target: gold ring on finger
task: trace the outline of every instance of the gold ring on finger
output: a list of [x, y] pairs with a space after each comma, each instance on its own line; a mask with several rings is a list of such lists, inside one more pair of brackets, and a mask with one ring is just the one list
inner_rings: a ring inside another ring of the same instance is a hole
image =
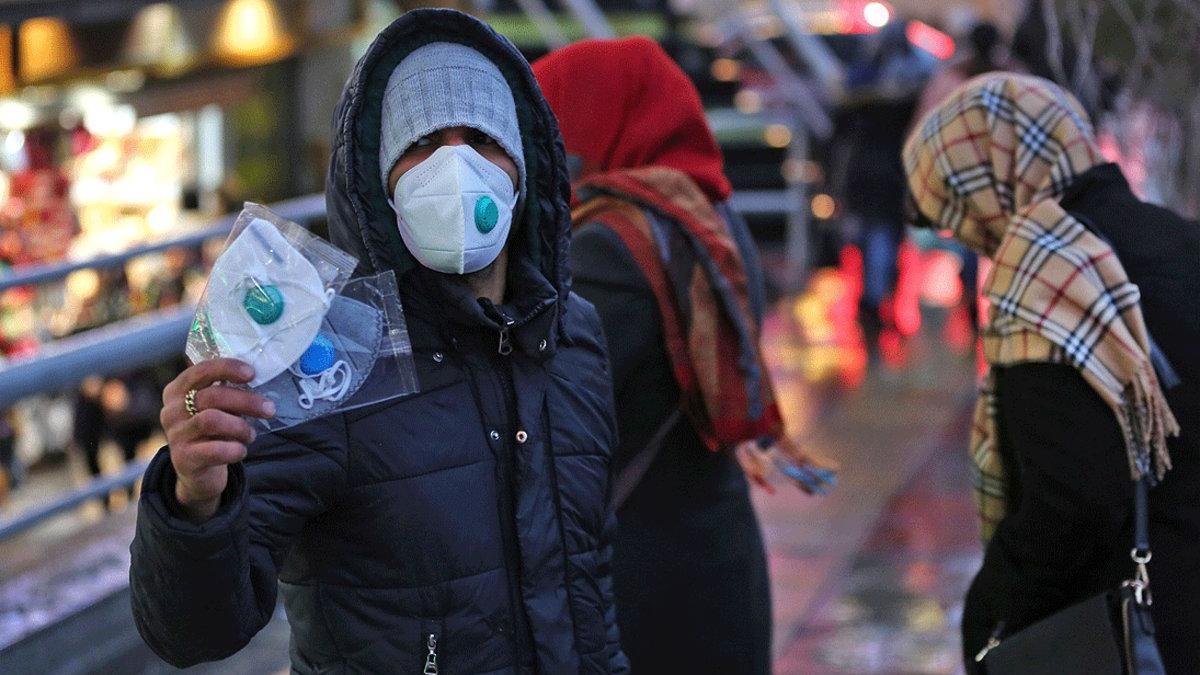
[[195, 397], [197, 393], [197, 389], [189, 389], [185, 395], [184, 400], [185, 408], [190, 417], [194, 417], [199, 411], [196, 405]]

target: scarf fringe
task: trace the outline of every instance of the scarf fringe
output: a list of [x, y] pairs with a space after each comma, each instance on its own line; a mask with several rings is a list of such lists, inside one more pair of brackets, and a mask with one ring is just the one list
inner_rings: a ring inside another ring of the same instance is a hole
[[1180, 435], [1180, 427], [1165, 397], [1151, 364], [1148, 360], [1140, 364], [1138, 371], [1123, 393], [1121, 403], [1115, 411], [1125, 439], [1132, 479], [1140, 480], [1147, 475], [1152, 475], [1154, 482], [1161, 481], [1172, 467], [1167, 438]]

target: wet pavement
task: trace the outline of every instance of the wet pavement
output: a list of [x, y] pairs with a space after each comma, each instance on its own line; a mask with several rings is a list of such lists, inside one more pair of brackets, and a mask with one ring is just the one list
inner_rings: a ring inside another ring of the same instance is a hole
[[866, 358], [849, 309], [837, 310], [837, 280], [816, 278], [809, 292], [830, 296], [824, 300], [804, 297], [779, 305], [764, 330], [771, 368], [791, 432], [811, 451], [841, 463], [841, 480], [835, 492], [824, 498], [807, 497], [795, 490], [782, 490], [773, 496], [757, 491], [755, 499], [768, 548], [774, 592], [776, 674], [785, 675], [860, 673], [947, 674], [961, 672], [958, 627], [963, 597], [981, 557], [971, 493], [969, 461], [965, 450], [973, 396], [974, 359], [968, 341], [944, 339], [953, 315], [943, 310], [926, 312], [926, 325], [912, 338], [894, 338], [876, 358]]
[[[809, 450], [841, 464], [838, 488], [824, 498], [809, 497], [785, 485], [774, 496], [755, 490], [755, 501], [768, 547], [773, 586], [776, 668], [778, 675], [862, 673], [950, 674], [961, 671], [957, 627], [965, 589], [980, 559], [965, 447], [974, 369], [971, 355], [954, 350], [943, 336], [948, 314], [934, 311], [923, 330], [909, 338], [893, 337], [873, 358], [865, 354], [836, 278], [817, 276], [805, 295], [776, 304], [764, 332], [769, 362], [790, 432]], [[17, 635], [19, 619], [48, 621], [56, 610], [79, 608], [120, 590], [127, 566], [133, 514], [128, 510], [97, 523], [96, 508], [0, 547], [0, 637]], [[274, 673], [287, 671], [287, 619], [280, 613], [243, 653], [227, 661], [186, 671], [208, 673]], [[119, 673], [176, 673], [138, 643], [121, 656]]]

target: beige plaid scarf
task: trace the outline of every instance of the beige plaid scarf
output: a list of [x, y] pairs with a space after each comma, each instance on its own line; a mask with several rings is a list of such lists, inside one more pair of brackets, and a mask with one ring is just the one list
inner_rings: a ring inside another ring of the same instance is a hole
[[[989, 320], [983, 334], [984, 352], [991, 367], [1033, 362], [1070, 363], [1111, 407], [1123, 431], [1133, 480], [1148, 474], [1160, 479], [1171, 466], [1165, 437], [1180, 433], [1151, 364], [1149, 338], [1140, 307], [1138, 287], [1131, 283], [1110, 245], [1062, 209], [1058, 201], [1075, 176], [1104, 161], [1095, 145], [1089, 121], [1077, 101], [1054, 84], [1036, 77], [991, 73], [967, 82], [922, 120], [906, 143], [904, 157], [912, 198], [920, 214], [995, 262], [983, 289], [991, 304]], [[1007, 511], [1007, 486], [998, 445], [993, 377], [989, 374], [980, 391], [970, 441], [976, 472], [976, 492], [984, 539], [988, 540]]]

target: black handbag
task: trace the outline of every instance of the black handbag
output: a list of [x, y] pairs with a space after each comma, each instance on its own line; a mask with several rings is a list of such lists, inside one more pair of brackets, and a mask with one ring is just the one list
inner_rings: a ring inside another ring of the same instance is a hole
[[1148, 478], [1135, 483], [1135, 544], [1131, 554], [1136, 570], [1134, 576], [1118, 587], [1060, 611], [1001, 640], [1000, 635], [994, 635], [974, 660], [983, 664], [988, 675], [1163, 675], [1165, 671], [1157, 646], [1150, 608], [1152, 602], [1146, 565], [1151, 559], [1148, 530]]

